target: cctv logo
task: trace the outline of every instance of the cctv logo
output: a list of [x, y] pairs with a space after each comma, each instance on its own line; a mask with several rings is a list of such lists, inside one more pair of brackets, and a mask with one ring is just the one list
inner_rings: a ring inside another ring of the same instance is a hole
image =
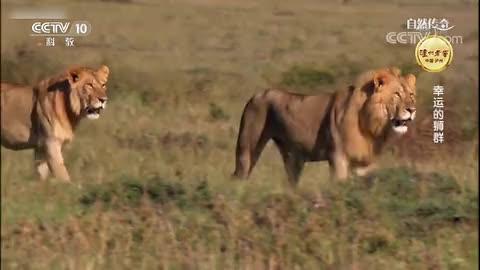
[[58, 22], [37, 22], [33, 23], [31, 28], [34, 34], [66, 34], [68, 29], [69, 29], [70, 23], [71, 22], [64, 22], [66, 23]]

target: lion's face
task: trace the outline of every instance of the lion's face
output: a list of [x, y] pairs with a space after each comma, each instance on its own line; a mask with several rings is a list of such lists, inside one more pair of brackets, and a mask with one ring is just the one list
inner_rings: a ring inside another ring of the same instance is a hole
[[102, 110], [105, 109], [107, 100], [107, 89], [106, 85], [108, 78], [109, 70], [107, 66], [101, 66], [98, 70], [94, 70], [87, 68], [74, 69], [69, 71], [69, 78], [71, 90], [70, 95], [70, 101], [73, 111], [79, 115], [85, 116], [89, 119], [98, 119]]
[[407, 124], [415, 118], [416, 110], [416, 90], [415, 86], [416, 80], [415, 76], [411, 74], [402, 77], [399, 73], [391, 70], [382, 70], [375, 73], [373, 80], [373, 90], [366, 104], [367, 111], [371, 122], [369, 127], [375, 131], [373, 132], [378, 134], [391, 128], [397, 134], [401, 135], [407, 132], [408, 128]]
[[416, 98], [415, 79], [415, 75], [410, 74], [400, 79], [400, 87], [395, 90], [393, 95], [390, 99], [390, 106], [387, 106], [387, 110], [391, 124], [393, 129], [396, 133], [403, 134], [407, 132], [408, 128], [407, 123], [415, 119], [416, 111]]

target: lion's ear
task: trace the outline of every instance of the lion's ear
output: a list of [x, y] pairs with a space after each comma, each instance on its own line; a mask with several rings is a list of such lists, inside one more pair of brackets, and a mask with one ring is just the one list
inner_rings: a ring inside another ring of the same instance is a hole
[[405, 79], [407, 82], [412, 88], [415, 87], [416, 83], [416, 79], [415, 75], [411, 74], [407, 74], [405, 77]]
[[80, 79], [79, 74], [77, 70], [70, 70], [66, 73], [68, 73], [68, 78], [71, 83], [75, 83]]
[[373, 79], [374, 86], [374, 90], [376, 91], [380, 90], [380, 89], [386, 82], [388, 78], [388, 75], [384, 72], [379, 71], [381, 72], [375, 72]]
[[102, 83], [106, 83], [108, 79], [109, 72], [109, 68], [105, 65], [102, 65], [97, 71], [98, 77], [101, 82]]
[[401, 75], [401, 70], [397, 67], [391, 67], [390, 69], [391, 73], [397, 77]]

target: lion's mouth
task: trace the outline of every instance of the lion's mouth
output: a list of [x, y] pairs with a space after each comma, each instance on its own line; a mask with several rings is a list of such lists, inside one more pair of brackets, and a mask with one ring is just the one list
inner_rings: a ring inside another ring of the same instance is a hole
[[397, 127], [398, 126], [406, 126], [408, 121], [411, 121], [411, 119], [404, 120], [400, 119], [393, 119], [392, 122], [393, 126]]
[[391, 118], [392, 128], [396, 133], [403, 134], [407, 132], [408, 130], [408, 125], [407, 127], [408, 122], [412, 121], [412, 119], [411, 118], [405, 119], [394, 119], [396, 118], [392, 119]]
[[88, 119], [90, 119], [94, 120], [99, 118], [102, 107], [95, 108], [91, 107], [90, 107], [86, 109], [86, 111], [87, 115], [86, 115]]

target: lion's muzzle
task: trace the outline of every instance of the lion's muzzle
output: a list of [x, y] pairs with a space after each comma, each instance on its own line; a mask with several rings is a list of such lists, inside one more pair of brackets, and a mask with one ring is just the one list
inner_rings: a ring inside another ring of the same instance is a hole
[[86, 109], [87, 117], [89, 119], [94, 120], [99, 118], [100, 114], [101, 111], [106, 108], [106, 106], [107, 98], [98, 98], [98, 102], [90, 106]]
[[415, 108], [407, 108], [398, 116], [396, 117], [391, 119], [392, 127], [393, 131], [399, 134], [403, 134], [407, 132], [408, 130], [408, 125], [407, 127], [408, 122], [413, 121], [415, 117], [416, 113], [416, 112]]

